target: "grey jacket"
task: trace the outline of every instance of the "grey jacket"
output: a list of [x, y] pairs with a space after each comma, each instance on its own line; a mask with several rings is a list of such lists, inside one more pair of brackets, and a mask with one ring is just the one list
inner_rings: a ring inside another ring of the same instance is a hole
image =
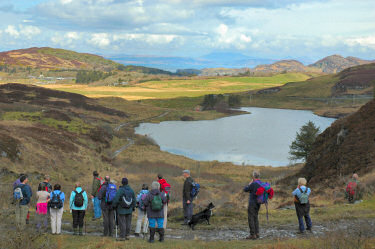
[[156, 189], [152, 189], [147, 195], [144, 201], [144, 204], [146, 208], [148, 218], [164, 218], [164, 214], [163, 209], [156, 211], [152, 210], [151, 205], [151, 203], [155, 195], [160, 195], [164, 206], [167, 202], [167, 198], [165, 194], [160, 192], [160, 190]]

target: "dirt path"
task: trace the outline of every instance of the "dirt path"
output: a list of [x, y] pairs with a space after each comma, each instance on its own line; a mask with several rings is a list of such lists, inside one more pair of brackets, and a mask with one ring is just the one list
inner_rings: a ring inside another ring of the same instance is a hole
[[[314, 223], [312, 231], [302, 235], [297, 235], [298, 225], [297, 221], [293, 224], [273, 226], [271, 225], [264, 225], [260, 224], [260, 239], [279, 239], [303, 237], [307, 238], [312, 237], [321, 237], [330, 232], [336, 232], [341, 233], [344, 235], [351, 235], [369, 237], [375, 237], [375, 229], [372, 228], [375, 226], [375, 218], [370, 219], [361, 219], [341, 220], [332, 222]], [[175, 229], [167, 229], [165, 237], [171, 239], [192, 240], [212, 241], [219, 240], [227, 241], [232, 240], [244, 240], [249, 234], [249, 229], [246, 227], [233, 229], [225, 228], [216, 228], [212, 225], [201, 224], [196, 227], [196, 230], [193, 231], [186, 226], [181, 226], [181, 228]], [[91, 224], [87, 226], [87, 236], [101, 236], [101, 232], [102, 228], [100, 224], [95, 225]], [[68, 234], [73, 233], [69, 230], [63, 230], [64, 233]], [[65, 223], [66, 226], [71, 223]], [[135, 238], [131, 234], [130, 237]]]
[[[126, 126], [132, 123], [149, 121], [150, 120], [163, 117], [169, 114], [169, 111], [167, 111], [159, 115], [143, 119], [142, 120], [132, 121], [120, 124], [119, 126], [115, 127], [114, 131], [118, 132], [121, 128]], [[115, 151], [111, 157], [112, 161], [114, 159], [122, 152], [135, 143], [133, 139], [128, 138], [128, 143], [117, 150]]]

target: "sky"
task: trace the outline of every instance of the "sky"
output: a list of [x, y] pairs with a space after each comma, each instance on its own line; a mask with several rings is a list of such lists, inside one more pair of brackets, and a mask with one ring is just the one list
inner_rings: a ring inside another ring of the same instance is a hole
[[0, 51], [23, 48], [48, 46], [104, 55], [140, 55], [197, 57], [214, 52], [227, 52], [240, 53], [257, 58], [283, 59], [288, 58], [301, 58], [318, 59], [333, 54], [340, 54], [344, 56], [355, 56], [367, 59], [375, 59], [375, 0], [194, 0], [0, 0]]

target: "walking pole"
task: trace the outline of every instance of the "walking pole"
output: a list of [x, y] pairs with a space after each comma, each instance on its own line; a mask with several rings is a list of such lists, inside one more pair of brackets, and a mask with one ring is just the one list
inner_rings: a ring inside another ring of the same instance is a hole
[[118, 233], [117, 228], [118, 230], [118, 226], [117, 221], [118, 223], [117, 217], [117, 213], [115, 209], [114, 213], [115, 217], [115, 235], [117, 240]]

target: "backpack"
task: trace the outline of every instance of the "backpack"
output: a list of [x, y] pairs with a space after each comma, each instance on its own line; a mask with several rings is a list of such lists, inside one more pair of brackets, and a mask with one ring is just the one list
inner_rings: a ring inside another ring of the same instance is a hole
[[98, 193], [99, 192], [105, 182], [101, 177], [99, 178], [94, 178], [100, 181], [100, 185], [98, 189]]
[[125, 193], [122, 195], [121, 200], [120, 206], [127, 209], [131, 208], [133, 200], [132, 197], [132, 192], [128, 190], [125, 190]]
[[52, 187], [49, 183], [45, 182], [41, 182], [40, 184], [39, 182], [39, 187], [44, 190], [50, 193], [52, 191]]
[[151, 209], [154, 211], [158, 211], [162, 210], [163, 206], [162, 200], [160, 194], [158, 194], [154, 196], [151, 202]]
[[77, 207], [83, 207], [84, 203], [84, 199], [83, 195], [84, 191], [81, 191], [79, 194], [77, 191], [73, 191], [75, 192], [74, 203], [74, 205]]
[[22, 187], [19, 185], [14, 189], [13, 194], [13, 199], [15, 203], [18, 202], [20, 202], [24, 197], [23, 198]]
[[200, 190], [200, 184], [193, 181], [192, 183], [192, 187], [191, 192], [190, 194], [192, 198], [198, 197], [197, 196]]
[[258, 180], [259, 181], [256, 181], [260, 186], [257, 190], [256, 194], [257, 198], [257, 203], [260, 204], [266, 204], [268, 203], [268, 199], [272, 199], [273, 197], [273, 190], [270, 185], [270, 183], [266, 182], [262, 182]]
[[141, 191], [137, 197], [138, 204], [138, 208], [139, 208], [143, 211], [147, 210], [146, 209], [144, 202], [144, 201], [146, 198], [148, 193], [143, 193]]
[[163, 191], [166, 195], [168, 203], [169, 202], [170, 198], [171, 185], [165, 181], [161, 184], [161, 188], [160, 186], [162, 193]]
[[105, 201], [107, 204], [111, 204], [116, 195], [117, 189], [116, 185], [112, 183], [110, 183], [107, 185]]
[[299, 199], [300, 204], [307, 204], [309, 200], [309, 197], [307, 193], [307, 191], [308, 191], [307, 186], [304, 192], [300, 187], [299, 189], [301, 193], [301, 196], [297, 199]]
[[[63, 207], [63, 203], [60, 197], [62, 192], [58, 193], [60, 194], [53, 194], [53, 195], [50, 202], [49, 203], [51, 208], [55, 209], [59, 209]], [[76, 195], [77, 197], [77, 194]]]
[[350, 196], [354, 196], [356, 191], [357, 185], [358, 184], [354, 181], [350, 181], [352, 182], [349, 182], [346, 188], [346, 193]]

